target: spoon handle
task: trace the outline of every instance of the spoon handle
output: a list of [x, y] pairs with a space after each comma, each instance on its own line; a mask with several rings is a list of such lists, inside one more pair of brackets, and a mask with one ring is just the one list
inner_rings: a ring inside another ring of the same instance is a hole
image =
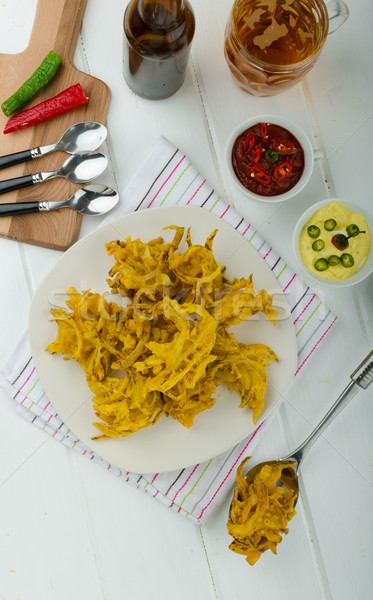
[[22, 214], [26, 214], [30, 213], [39, 212], [40, 208], [39, 206], [39, 202], [35, 201], [29, 202], [20, 202], [0, 204], [0, 217], [11, 216]]
[[7, 155], [5, 155], [0, 157], [0, 169], [8, 167], [25, 162], [30, 160], [36, 156], [33, 150], [25, 150]]
[[297, 463], [297, 468], [308, 451], [323, 432], [334, 419], [345, 407], [356, 394], [362, 389], [366, 389], [373, 380], [373, 349], [365, 358], [351, 376], [351, 381], [346, 387], [324, 417], [303, 443], [294, 451], [282, 460], [286, 460], [293, 457]]
[[26, 150], [6, 155], [0, 157], [0, 169], [8, 167], [28, 161], [45, 155], [59, 149], [58, 144], [53, 144], [34, 148], [30, 150]]
[[39, 183], [39, 178], [34, 175], [27, 175], [3, 181], [0, 181], [0, 194], [2, 194], [33, 185], [35, 183]]
[[351, 375], [351, 379], [362, 388], [365, 389], [372, 383], [373, 379], [373, 349], [368, 355]]

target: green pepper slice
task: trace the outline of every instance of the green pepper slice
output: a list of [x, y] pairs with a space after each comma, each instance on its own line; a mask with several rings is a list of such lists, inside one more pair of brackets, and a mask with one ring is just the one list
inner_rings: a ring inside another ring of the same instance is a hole
[[347, 253], [343, 253], [340, 258], [342, 265], [346, 268], [350, 268], [354, 265], [354, 261], [353, 256]]
[[324, 221], [324, 229], [328, 231], [333, 231], [337, 224], [335, 220], [333, 219], [328, 219]]
[[314, 239], [318, 238], [320, 234], [320, 228], [314, 225], [310, 225], [307, 229], [308, 236]]
[[318, 271], [321, 272], [327, 270], [329, 265], [327, 260], [323, 258], [319, 258], [321, 259], [316, 260], [314, 264], [314, 268]]
[[354, 237], [358, 235], [360, 231], [358, 226], [355, 224], [351, 224], [346, 227], [346, 229], [347, 235], [350, 237]]
[[318, 239], [314, 241], [312, 245], [312, 249], [315, 251], [321, 251], [325, 246], [325, 244], [323, 240], [322, 239]]
[[335, 266], [339, 264], [340, 262], [340, 257], [339, 257], [336, 255], [333, 255], [329, 256], [327, 260], [328, 260], [328, 264], [331, 266]]
[[6, 116], [9, 116], [18, 110], [38, 93], [52, 78], [55, 74], [62, 60], [61, 56], [52, 50], [48, 54], [40, 65], [27, 81], [15, 92], [6, 100], [1, 105], [1, 109]]

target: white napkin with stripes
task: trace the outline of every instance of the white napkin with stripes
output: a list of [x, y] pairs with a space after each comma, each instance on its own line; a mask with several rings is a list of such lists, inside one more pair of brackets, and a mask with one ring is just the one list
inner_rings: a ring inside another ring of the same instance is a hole
[[[235, 477], [236, 469], [245, 456], [252, 455], [255, 446], [266, 429], [268, 420], [246, 439], [226, 452], [203, 463], [173, 472], [145, 474], [126, 472], [111, 464], [85, 446], [59, 417], [45, 393], [36, 372], [30, 350], [27, 331], [7, 359], [0, 367], [0, 384], [14, 399], [20, 414], [52, 437], [92, 460], [120, 479], [133, 485], [195, 523], [203, 525], [231, 491]], [[285, 260], [276, 254], [275, 250], [230, 206], [225, 203], [181, 151], [162, 136], [154, 145], [144, 163], [122, 194], [120, 203], [110, 215], [110, 220], [127, 213], [151, 207], [173, 205], [193, 205], [203, 207], [225, 220], [254, 246], [273, 271], [283, 290], [290, 307], [296, 334], [298, 353], [298, 364], [296, 377], [336, 321], [336, 317], [287, 265]]]

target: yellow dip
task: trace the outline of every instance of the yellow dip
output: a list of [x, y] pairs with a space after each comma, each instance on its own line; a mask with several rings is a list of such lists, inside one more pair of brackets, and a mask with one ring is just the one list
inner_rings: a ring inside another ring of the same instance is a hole
[[[341, 280], [349, 278], [355, 273], [365, 264], [370, 250], [371, 242], [371, 235], [365, 218], [360, 214], [356, 213], [352, 213], [343, 205], [336, 201], [319, 209], [306, 224], [301, 232], [299, 246], [301, 256], [304, 263], [310, 272], [322, 278], [330, 280]], [[346, 267], [340, 262], [336, 265], [329, 265], [327, 269], [323, 271], [316, 270], [314, 264], [319, 259], [323, 259], [327, 260], [331, 255], [340, 257], [346, 253], [352, 256], [354, 263], [352, 267]], [[357, 225], [360, 231], [366, 231], [348, 239], [348, 247], [340, 251], [332, 242], [332, 238], [337, 234], [343, 234], [347, 236], [346, 228], [352, 224]], [[320, 235], [316, 238], [310, 237], [308, 233], [308, 227], [312, 225], [320, 228]], [[333, 218], [336, 222], [335, 228], [331, 231], [327, 231], [324, 226], [325, 221]], [[320, 251], [315, 251], [312, 246], [316, 239], [324, 242], [325, 246]]]

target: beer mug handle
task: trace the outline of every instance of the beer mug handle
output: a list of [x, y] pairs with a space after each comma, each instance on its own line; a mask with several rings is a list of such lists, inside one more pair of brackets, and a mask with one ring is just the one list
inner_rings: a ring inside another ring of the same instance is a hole
[[349, 11], [348, 7], [343, 0], [328, 0], [325, 2], [329, 17], [329, 28], [328, 35], [334, 32], [346, 21], [349, 16]]

